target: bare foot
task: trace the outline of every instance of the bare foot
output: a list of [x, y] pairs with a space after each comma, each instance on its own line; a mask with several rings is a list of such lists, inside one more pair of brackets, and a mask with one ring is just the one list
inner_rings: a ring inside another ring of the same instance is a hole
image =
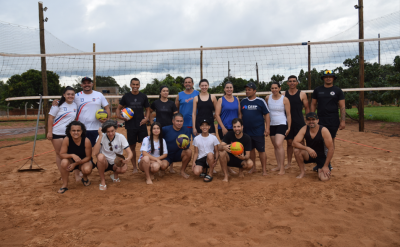
[[263, 171], [262, 174], [262, 176], [267, 176], [268, 175], [267, 171]]
[[165, 175], [165, 171], [159, 170], [158, 175], [160, 176], [158, 177], [163, 177]]
[[300, 175], [299, 175], [295, 178], [299, 178], [300, 179], [304, 177], [305, 175], [305, 173], [300, 173]]
[[228, 168], [228, 173], [233, 174], [237, 174], [237, 172], [233, 170], [229, 167]]
[[169, 173], [174, 174], [176, 173], [172, 167], [170, 167], [169, 172]]
[[214, 168], [213, 170], [213, 173], [216, 174], [217, 174], [217, 172]]
[[185, 178], [186, 179], [190, 178], [188, 177], [190, 176], [183, 171], [181, 171], [181, 176]]
[[226, 182], [228, 182], [228, 178], [226, 177], [221, 181]]
[[[254, 172], [255, 174], [256, 170], [254, 165], [253, 168], [252, 168], [247, 172], [250, 174], [252, 174]], [[239, 174], [240, 176], [240, 172], [239, 170]]]
[[147, 179], [146, 182], [146, 184], [151, 185], [149, 184], [153, 184], [152, 180], [151, 179]]
[[153, 180], [154, 180], [154, 174], [150, 174], [150, 179]]
[[277, 174], [281, 175], [284, 175], [285, 174], [285, 170], [281, 171]]
[[287, 169], [291, 168], [291, 165], [289, 164], [288, 163], [285, 167], [285, 169]]
[[272, 169], [270, 170], [272, 171], [276, 171], [280, 170], [280, 166], [278, 166]]
[[244, 178], [244, 174], [243, 171], [239, 171], [239, 173], [238, 177], [243, 178]]
[[133, 174], [138, 173], [138, 169], [135, 167], [134, 166], [132, 173]]

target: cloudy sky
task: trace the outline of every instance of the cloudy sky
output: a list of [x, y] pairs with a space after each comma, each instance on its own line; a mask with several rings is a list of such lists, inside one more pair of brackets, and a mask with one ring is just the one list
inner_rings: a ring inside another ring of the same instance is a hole
[[[194, 0], [190, 1], [176, 0], [149, 0], [145, 1], [119, 0], [80, 0], [56, 1], [44, 1], [44, 6], [49, 7], [45, 15], [49, 20], [45, 25], [45, 29], [66, 43], [82, 51], [92, 51], [92, 43], [96, 43], [97, 51], [110, 51], [156, 49], [198, 47], [202, 45], [206, 47], [300, 42], [309, 40], [314, 41], [324, 40], [337, 34], [355, 25], [358, 20], [358, 11], [353, 8], [358, 0], [309, 0], [305, 1], [283, 0], [278, 1], [266, 0], [224, 0]], [[0, 0], [0, 20], [11, 23], [38, 28], [38, 2], [31, 0], [20, 0], [16, 1]], [[364, 0], [364, 17], [367, 21], [400, 10], [400, 0]]]

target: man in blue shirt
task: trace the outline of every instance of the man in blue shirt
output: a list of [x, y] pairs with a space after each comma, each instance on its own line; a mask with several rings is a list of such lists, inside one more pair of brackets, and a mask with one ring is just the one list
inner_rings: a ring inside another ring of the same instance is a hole
[[244, 128], [243, 132], [250, 136], [252, 141], [252, 149], [250, 154], [250, 158], [254, 164], [252, 168], [248, 173], [252, 173], [256, 171], [255, 154], [255, 148], [258, 151], [262, 167], [262, 173], [264, 176], [267, 175], [266, 164], [267, 157], [265, 151], [265, 136], [269, 136], [270, 122], [269, 110], [266, 102], [262, 98], [256, 97], [256, 91], [257, 87], [254, 83], [250, 82], [245, 86], [247, 99], [246, 98], [241, 101], [241, 109], [242, 117]]
[[186, 168], [191, 159], [192, 152], [189, 148], [190, 144], [184, 149], [180, 149], [177, 144], [176, 140], [179, 135], [184, 134], [190, 138], [191, 133], [191, 129], [183, 127], [184, 121], [183, 115], [180, 113], [176, 113], [172, 119], [172, 125], [166, 126], [162, 128], [164, 140], [166, 141], [168, 151], [168, 155], [166, 159], [168, 161], [168, 165], [172, 165], [173, 162], [178, 162], [182, 161], [181, 172], [182, 177], [189, 178], [189, 175], [185, 171]]

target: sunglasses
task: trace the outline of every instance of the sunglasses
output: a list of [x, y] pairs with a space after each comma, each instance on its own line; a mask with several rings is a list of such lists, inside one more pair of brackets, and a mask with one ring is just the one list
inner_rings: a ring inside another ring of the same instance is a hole
[[110, 151], [113, 151], [112, 145], [110, 141], [109, 144], [108, 144], [110, 148]]
[[333, 71], [331, 70], [325, 70], [324, 73], [324, 75], [331, 74], [333, 74]]

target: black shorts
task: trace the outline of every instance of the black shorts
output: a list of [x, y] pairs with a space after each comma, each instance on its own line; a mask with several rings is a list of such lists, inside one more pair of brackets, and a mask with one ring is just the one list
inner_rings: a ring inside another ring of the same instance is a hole
[[195, 162], [196, 166], [202, 166], [204, 168], [209, 168], [209, 166], [207, 162], [207, 156], [205, 156], [201, 158], [196, 160]]
[[285, 138], [287, 140], [293, 140], [296, 135], [298, 134], [302, 127], [306, 126], [304, 125], [293, 125], [292, 123], [291, 128], [288, 134]]
[[263, 136], [250, 136], [252, 141], [252, 149], [256, 148], [258, 152], [265, 152], [265, 137]]
[[142, 142], [144, 138], [148, 136], [147, 126], [146, 128], [136, 129], [127, 129], [127, 138], [129, 145], [135, 145], [137, 142], [140, 143]]
[[304, 160], [304, 162], [305, 164], [310, 163], [316, 163], [318, 168], [319, 169], [320, 169], [324, 166], [326, 159], [326, 157], [323, 157], [319, 158], [318, 156], [315, 158], [311, 158], [313, 157], [309, 156], [309, 160]]
[[333, 140], [336, 136], [339, 126], [335, 127], [337, 126], [334, 127], [330, 126], [323, 126], [327, 128], [330, 133], [332, 137]]
[[228, 152], [229, 158], [229, 162], [228, 160], [227, 166], [232, 167], [243, 168], [243, 165], [241, 163], [244, 161], [240, 159], [229, 153]]
[[169, 164], [170, 165], [174, 162], [181, 162], [182, 160], [181, 155], [183, 150], [179, 150], [178, 152], [172, 153], [168, 153], [168, 154], [167, 158], [165, 158]]
[[[90, 161], [92, 164], [92, 168], [93, 170], [96, 166], [96, 165], [93, 161], [93, 159], [90, 160]], [[69, 172], [73, 172], [75, 170], [80, 170], [79, 167], [79, 165], [78, 165], [76, 166], [75, 167], [72, 171]], [[75, 163], [75, 161], [71, 158], [70, 157], [70, 162]]]
[[92, 145], [92, 147], [95, 145], [96, 141], [97, 138], [99, 134], [98, 135], [98, 130], [87, 130], [86, 132], [86, 136], [90, 141]]
[[56, 139], [63, 139], [67, 136], [65, 135], [59, 135], [53, 134], [53, 137], [51, 138]]
[[[222, 129], [218, 129], [218, 135], [221, 141], [222, 141], [224, 135], [223, 134]], [[232, 131], [234, 130], [232, 129], [227, 129], [229, 131], [227, 132]]]
[[113, 171], [114, 165], [115, 164], [112, 164], [108, 163], [108, 165], [104, 172], [111, 171]]
[[270, 136], [275, 136], [276, 134], [280, 134], [284, 136], [285, 136], [286, 130], [287, 132], [288, 126], [286, 125], [278, 125], [274, 126], [270, 126]]

